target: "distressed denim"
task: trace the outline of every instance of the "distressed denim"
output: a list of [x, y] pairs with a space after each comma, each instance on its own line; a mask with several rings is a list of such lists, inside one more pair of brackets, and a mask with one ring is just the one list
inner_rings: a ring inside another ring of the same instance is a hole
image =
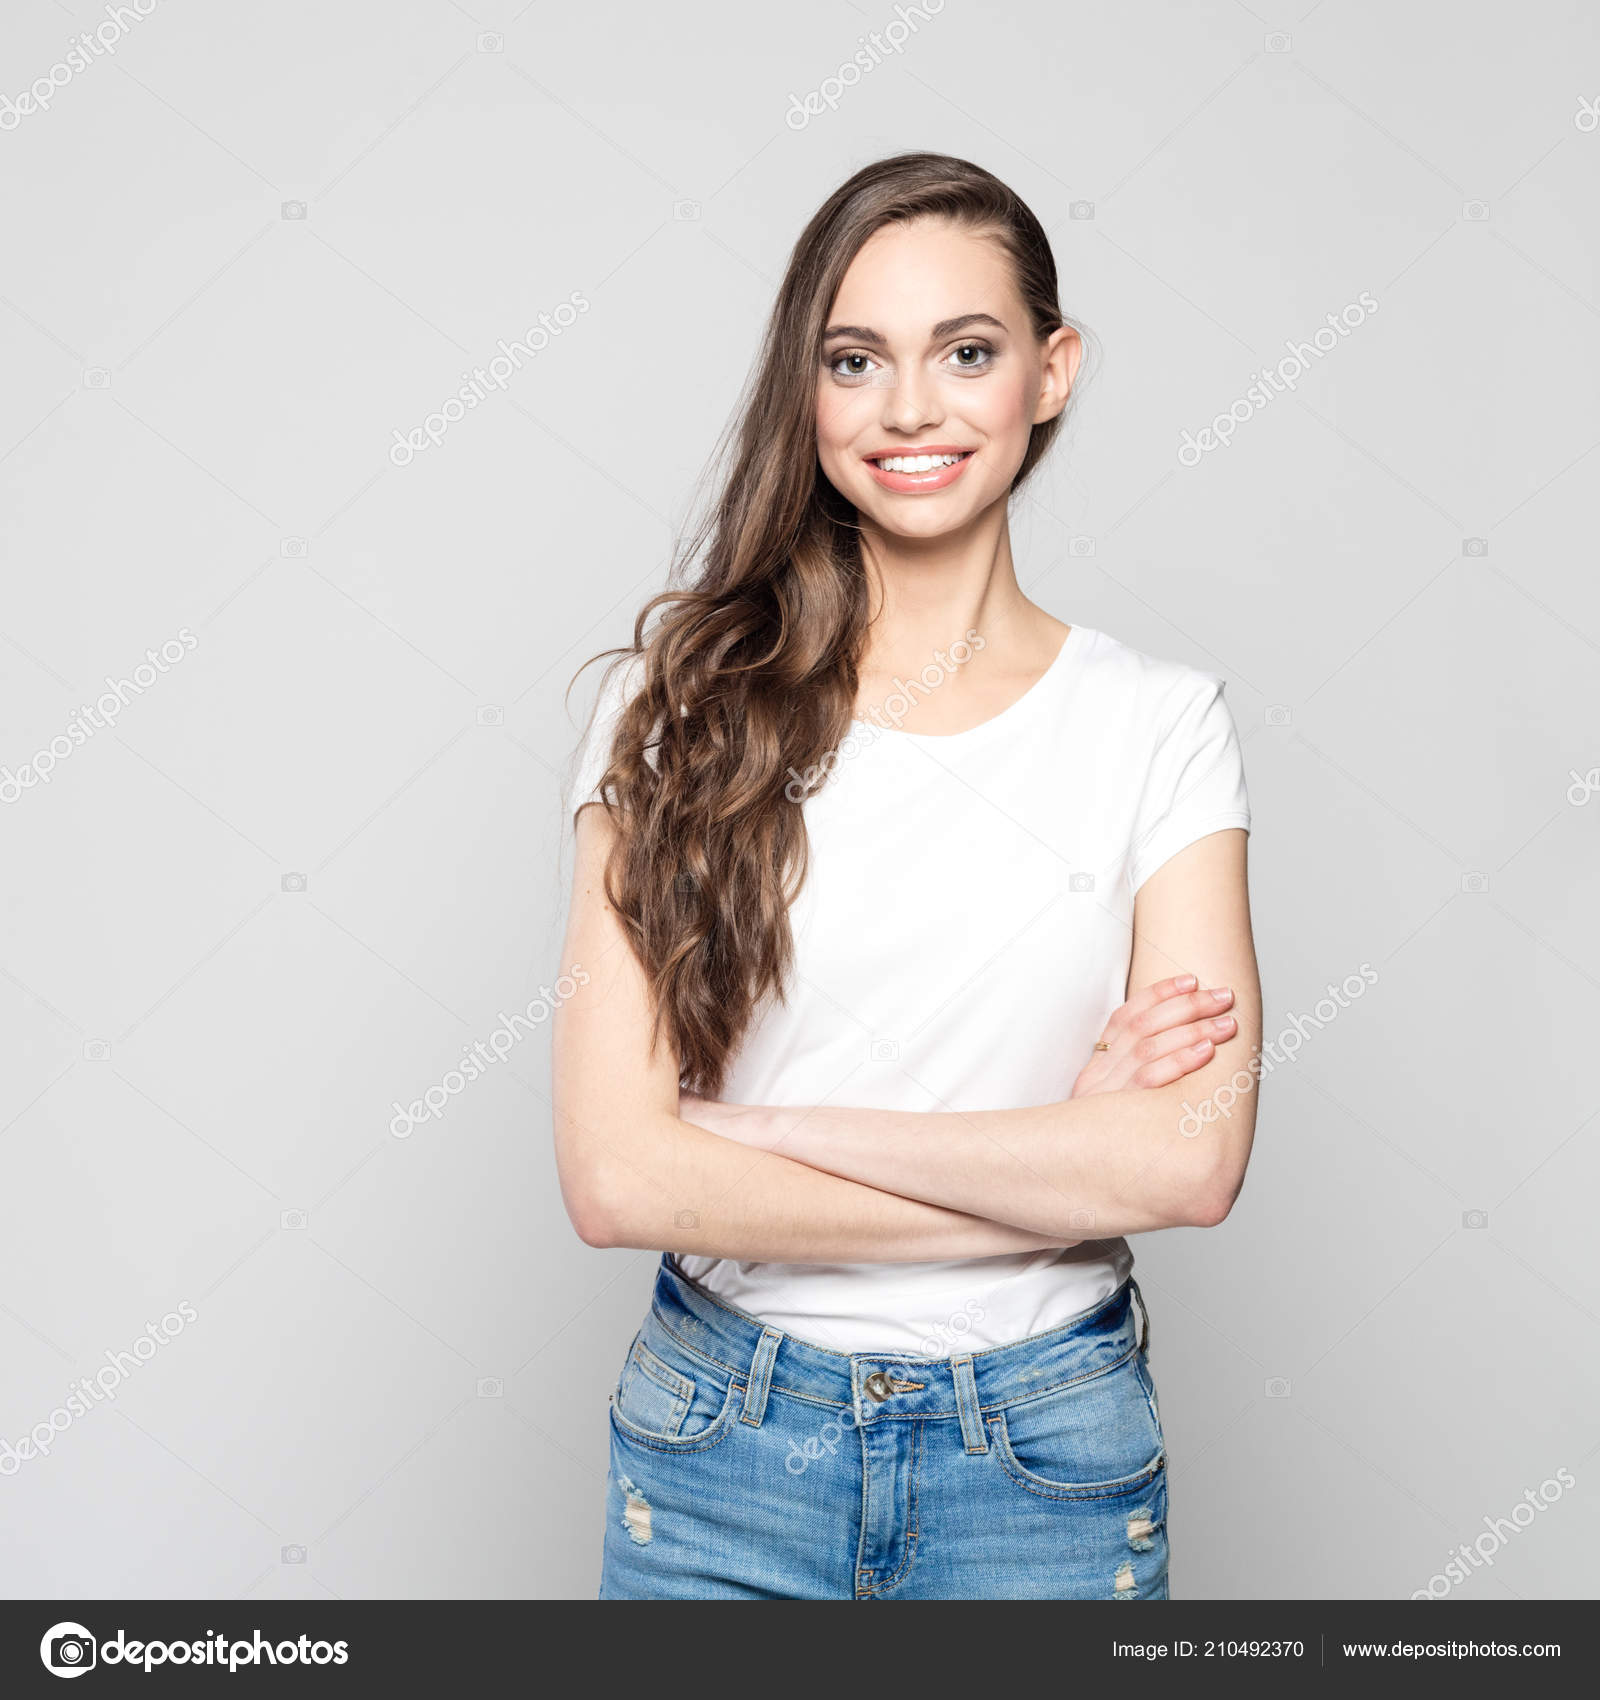
[[1163, 1599], [1167, 1597], [1166, 1468], [1156, 1396], [1147, 1365], [1148, 1323], [1134, 1281], [1059, 1328], [1003, 1347], [946, 1357], [849, 1356], [797, 1340], [729, 1307], [682, 1274], [669, 1253], [658, 1272], [652, 1306], [629, 1352], [610, 1402], [611, 1439], [601, 1599]]

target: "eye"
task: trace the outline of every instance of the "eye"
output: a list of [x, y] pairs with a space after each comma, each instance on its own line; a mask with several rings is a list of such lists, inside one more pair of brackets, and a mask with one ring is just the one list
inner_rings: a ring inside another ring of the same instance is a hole
[[834, 355], [830, 362], [830, 369], [836, 377], [847, 380], [857, 380], [867, 377], [876, 364], [871, 357], [859, 351], [852, 351]]
[[987, 345], [980, 342], [964, 342], [953, 349], [947, 359], [956, 369], [964, 371], [983, 371], [994, 360], [994, 351]]

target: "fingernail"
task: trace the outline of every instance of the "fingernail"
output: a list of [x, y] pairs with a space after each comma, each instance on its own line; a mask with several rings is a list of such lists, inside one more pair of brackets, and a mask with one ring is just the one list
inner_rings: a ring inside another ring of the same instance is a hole
[[1211, 1032], [1221, 1035], [1230, 1033], [1234, 1026], [1234, 1019], [1230, 1016], [1212, 1018], [1208, 1023], [1208, 1027]]
[[1197, 977], [1190, 973], [1177, 977], [1176, 984], [1179, 991], [1185, 992], [1194, 990], [1198, 984]]
[[1212, 990], [1211, 995], [1214, 1002], [1221, 1004], [1231, 1001], [1232, 993], [1230, 989], [1224, 988]]

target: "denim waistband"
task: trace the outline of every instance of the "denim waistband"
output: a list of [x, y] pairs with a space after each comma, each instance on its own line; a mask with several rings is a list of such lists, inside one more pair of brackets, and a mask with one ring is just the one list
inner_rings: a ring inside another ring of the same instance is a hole
[[970, 1447], [981, 1451], [982, 1414], [1112, 1370], [1148, 1345], [1148, 1320], [1141, 1295], [1131, 1277], [1109, 1297], [1052, 1330], [983, 1351], [939, 1357], [836, 1352], [790, 1336], [730, 1306], [687, 1276], [669, 1252], [663, 1256], [643, 1337], [660, 1327], [684, 1350], [746, 1384], [743, 1420], [759, 1425], [771, 1392], [837, 1407], [852, 1407], [857, 1423], [933, 1417], [959, 1417]]

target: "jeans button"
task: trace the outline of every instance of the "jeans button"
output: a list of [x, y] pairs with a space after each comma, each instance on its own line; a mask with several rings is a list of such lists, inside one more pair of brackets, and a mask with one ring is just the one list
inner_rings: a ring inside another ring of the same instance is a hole
[[893, 1389], [888, 1376], [881, 1370], [869, 1375], [864, 1382], [864, 1389], [875, 1402], [883, 1402], [892, 1395]]

